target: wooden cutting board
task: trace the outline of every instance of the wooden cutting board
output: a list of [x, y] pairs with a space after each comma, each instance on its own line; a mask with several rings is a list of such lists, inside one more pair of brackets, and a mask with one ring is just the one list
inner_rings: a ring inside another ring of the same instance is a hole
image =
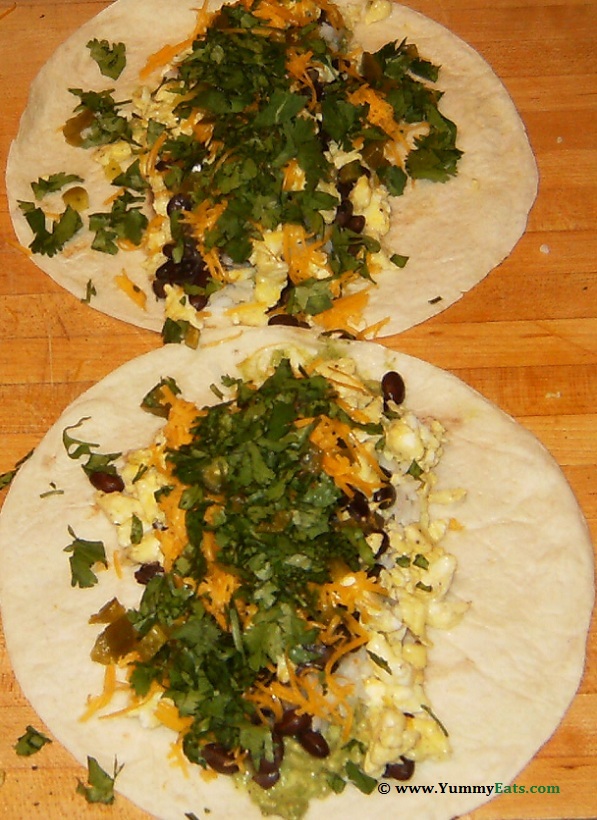
[[[425, 324], [387, 340], [387, 344], [452, 371], [531, 429], [559, 461], [597, 538], [597, 275], [596, 198], [597, 18], [595, 2], [523, 0], [415, 0], [409, 5], [442, 23], [471, 44], [489, 61], [509, 90], [525, 122], [536, 154], [541, 178], [540, 191], [525, 234], [509, 258], [457, 304]], [[118, 365], [161, 344], [157, 336], [96, 313], [53, 284], [16, 248], [3, 187], [0, 195], [0, 473], [7, 471], [39, 441], [47, 429], [71, 400]], [[558, 730], [516, 780], [516, 792], [501, 795], [472, 814], [466, 820], [564, 820], [597, 817], [597, 635], [594, 627], [589, 637], [586, 673], [579, 692]], [[141, 818], [147, 816], [120, 797], [112, 808], [89, 807], [75, 791], [78, 776], [84, 779], [85, 773], [57, 742], [30, 758], [17, 757], [12, 747], [29, 723], [42, 728], [16, 684], [0, 633], [0, 818]], [[3, 174], [7, 153], [36, 72], [65, 37], [108, 4], [99, 0], [33, 0], [13, 3], [0, 0], [0, 156]], [[400, 815], [399, 802], [388, 797], [388, 813]]]

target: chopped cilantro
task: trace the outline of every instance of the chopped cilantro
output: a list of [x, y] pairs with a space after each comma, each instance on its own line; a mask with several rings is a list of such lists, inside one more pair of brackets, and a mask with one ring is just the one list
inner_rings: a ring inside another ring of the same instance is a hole
[[409, 257], [402, 255], [398, 254], [394, 254], [390, 256], [390, 260], [396, 267], [400, 268], [404, 268], [408, 261]]
[[84, 784], [79, 778], [76, 792], [84, 797], [88, 803], [97, 803], [109, 805], [113, 804], [115, 799], [114, 790], [114, 783], [123, 766], [118, 766], [117, 761], [115, 760], [112, 776], [103, 770], [95, 758], [88, 756], [87, 760], [88, 776], [87, 784]]
[[126, 65], [126, 51], [125, 44], [121, 42], [111, 44], [105, 39], [99, 40], [96, 38], [91, 40], [86, 44], [94, 61], [98, 64], [101, 74], [112, 79], [118, 79]]
[[367, 653], [373, 662], [389, 674], [393, 674], [391, 669], [386, 660], [380, 656], [374, 653], [367, 649]]
[[406, 470], [407, 474], [412, 476], [413, 478], [418, 479], [423, 475], [423, 470], [420, 466], [416, 460], [413, 460], [410, 465], [407, 471]]
[[101, 472], [115, 474], [116, 469], [113, 463], [121, 454], [117, 453], [103, 454], [94, 452], [99, 445], [75, 438], [70, 433], [71, 430], [79, 428], [90, 417], [82, 417], [77, 423], [67, 426], [63, 431], [62, 438], [65, 449], [69, 457], [74, 460], [80, 459], [84, 456], [88, 457], [82, 467], [86, 474], [89, 475], [95, 472]]
[[28, 247], [34, 252], [51, 257], [62, 250], [67, 242], [83, 227], [83, 222], [78, 212], [69, 205], [57, 220], [51, 221], [51, 226], [48, 230], [46, 216], [43, 210], [34, 206], [31, 202], [19, 201], [19, 206], [35, 237]]
[[24, 457], [17, 461], [14, 467], [10, 470], [0, 474], [0, 490], [1, 490], [10, 485], [13, 480], [17, 474], [21, 466], [30, 458], [33, 453], [33, 450], [30, 450]]
[[[265, 682], [282, 657], [297, 665], [313, 663], [321, 654], [322, 611], [312, 585], [332, 582], [331, 567], [340, 564], [356, 572], [371, 569], [375, 559], [366, 539], [365, 524], [343, 514], [342, 492], [322, 467], [322, 451], [309, 439], [316, 417], [330, 418], [352, 430], [361, 427], [340, 407], [334, 386], [321, 375], [296, 372], [284, 357], [260, 386], [227, 377], [222, 379], [224, 401], [201, 410], [191, 426], [192, 441], [165, 451], [169, 469], [183, 489], [178, 506], [185, 513], [187, 545], [169, 572], [158, 573], [146, 584], [139, 606], [127, 613], [142, 658], [133, 664], [130, 684], [139, 696], [147, 693], [154, 682], [165, 688], [181, 715], [194, 718], [182, 744], [188, 759], [204, 766], [203, 745], [216, 741], [226, 748], [245, 748], [256, 763], [272, 744], [271, 727], [255, 722], [255, 706], [244, 696], [249, 689]], [[234, 579], [235, 593], [215, 618], [208, 585], [210, 565], [202, 550], [207, 538], [218, 546], [218, 568]], [[172, 395], [180, 392], [173, 379], [163, 378], [146, 396], [142, 405], [151, 412], [168, 415]], [[165, 637], [154, 652], [141, 651], [155, 630]], [[71, 436], [70, 450], [86, 456], [87, 448]], [[131, 539], [134, 543], [141, 535], [140, 521], [132, 520]], [[382, 433], [380, 425], [363, 425], [375, 435]], [[247, 606], [255, 611], [249, 622], [242, 614]], [[216, 499], [228, 499], [223, 507]]]
[[80, 115], [85, 115], [84, 119], [77, 118], [77, 125], [81, 125], [78, 144], [84, 148], [94, 147], [113, 143], [119, 140], [131, 141], [132, 137], [129, 120], [119, 112], [119, 106], [123, 103], [117, 103], [109, 90], [99, 92], [70, 88], [69, 91], [80, 99], [80, 103], [73, 109]]
[[64, 495], [64, 490], [59, 489], [54, 482], [50, 482], [51, 489], [40, 494], [39, 498], [46, 498], [51, 497], [57, 495]]
[[90, 303], [92, 298], [97, 295], [97, 291], [91, 279], [89, 279], [86, 286], [86, 290], [85, 297], [82, 298], [81, 302], [88, 304]]
[[131, 521], [131, 527], [130, 540], [132, 545], [138, 545], [141, 541], [143, 537], [143, 525], [141, 519], [137, 515], [133, 513]]
[[175, 380], [171, 378], [162, 378], [160, 382], [145, 395], [141, 403], [141, 408], [145, 411], [167, 419], [171, 407], [171, 403], [169, 403], [162, 388], [166, 388], [175, 396], [181, 392]]
[[71, 573], [71, 585], [86, 588], [94, 586], [98, 581], [97, 577], [92, 568], [96, 564], [102, 564], [107, 567], [107, 560], [103, 543], [99, 541], [90, 541], [78, 538], [69, 525], [68, 531], [73, 539], [72, 543], [63, 549], [71, 554], [69, 558]]
[[127, 240], [137, 246], [141, 243], [148, 220], [141, 208], [142, 198], [126, 191], [115, 199], [109, 213], [95, 213], [90, 216], [89, 229], [96, 234], [91, 245], [93, 249], [113, 255], [118, 252], [117, 240]]
[[350, 781], [361, 791], [366, 794], [371, 794], [377, 785], [377, 781], [372, 777], [364, 773], [353, 761], [349, 760], [345, 766], [346, 773]]
[[45, 196], [50, 193], [58, 191], [71, 182], [83, 182], [84, 180], [79, 176], [75, 174], [70, 174], [60, 172], [48, 176], [44, 178], [40, 178], [35, 182], [31, 182], [31, 187], [35, 195], [36, 200], [41, 200]]
[[437, 724], [444, 736], [448, 737], [449, 735], [447, 730], [443, 723], [442, 723], [429, 706], [425, 704], [421, 704], [421, 707]]
[[52, 742], [50, 739], [32, 726], [28, 725], [24, 734], [20, 736], [14, 747], [17, 755], [24, 756], [30, 756], [40, 751], [44, 745]]

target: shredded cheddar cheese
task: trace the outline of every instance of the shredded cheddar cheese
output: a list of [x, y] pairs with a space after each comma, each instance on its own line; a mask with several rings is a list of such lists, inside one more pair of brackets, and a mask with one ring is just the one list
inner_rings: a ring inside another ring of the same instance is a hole
[[143, 310], [146, 310], [146, 306], [147, 296], [145, 292], [129, 278], [124, 270], [115, 277], [115, 281], [119, 288], [133, 301]]

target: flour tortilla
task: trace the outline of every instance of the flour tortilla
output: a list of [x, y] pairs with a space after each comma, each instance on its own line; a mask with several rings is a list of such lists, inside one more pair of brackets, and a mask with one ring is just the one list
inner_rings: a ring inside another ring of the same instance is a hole
[[[406, 404], [422, 417], [437, 417], [447, 428], [448, 440], [438, 473], [438, 487], [465, 487], [469, 493], [453, 512], [465, 529], [448, 533], [444, 545], [459, 561], [452, 592], [472, 605], [460, 624], [452, 631], [433, 631], [427, 690], [434, 708], [448, 727], [454, 756], [443, 762], [418, 764], [412, 784], [478, 787], [510, 782], [554, 731], [575, 694], [583, 672], [585, 644], [593, 601], [593, 554], [587, 526], [563, 474], [543, 446], [526, 430], [455, 377], [417, 359], [365, 342], [337, 342], [337, 346], [356, 359], [363, 374], [378, 379], [389, 369], [397, 369], [406, 381]], [[98, 627], [87, 625], [87, 617], [115, 595], [127, 606], [137, 605], [142, 589], [127, 570], [120, 580], [112, 569], [102, 573], [96, 588], [71, 589], [68, 558], [62, 549], [71, 542], [68, 524], [80, 538], [104, 541], [109, 559], [115, 546], [115, 530], [93, 503], [94, 491], [78, 463], [67, 457], [61, 440], [64, 428], [88, 417], [76, 434], [99, 445], [99, 452], [123, 451], [148, 445], [162, 421], [140, 410], [139, 401], [163, 376], [175, 377], [185, 397], [204, 405], [217, 400], [208, 387], [224, 374], [238, 376], [237, 363], [260, 348], [289, 350], [292, 345], [316, 352], [325, 343], [306, 331], [270, 328], [252, 330], [211, 350], [168, 345], [124, 365], [76, 400], [57, 422], [16, 477], [0, 517], [0, 600], [7, 645], [16, 675], [26, 696], [53, 734], [82, 764], [90, 754], [111, 772], [115, 756], [124, 767], [116, 782], [117, 789], [145, 810], [167, 820], [209, 807], [212, 818], [259, 818], [259, 811], [223, 775], [208, 783], [195, 773], [186, 778], [166, 760], [173, 735], [166, 729], [144, 730], [136, 718], [79, 721], [88, 694], [102, 691], [103, 668], [88, 658]], [[386, 818], [390, 799], [403, 816], [426, 820], [448, 820], [488, 800], [483, 793], [444, 793], [365, 796], [350, 785], [341, 795], [312, 803], [308, 818]], [[40, 498], [54, 486], [64, 493]]]
[[[482, 279], [510, 253], [524, 231], [537, 190], [537, 169], [524, 127], [505, 87], [479, 54], [443, 26], [408, 8], [394, 4], [389, 18], [368, 26], [359, 24], [355, 32], [356, 41], [372, 51], [387, 41], [406, 39], [417, 44], [422, 55], [442, 66], [438, 85], [445, 93], [439, 109], [458, 125], [458, 147], [464, 151], [457, 176], [444, 184], [420, 180], [402, 196], [393, 198], [390, 245], [395, 252], [410, 257], [406, 267], [381, 273], [364, 315], [366, 325], [386, 319], [382, 335], [396, 334], [444, 310]], [[7, 185], [11, 215], [20, 243], [29, 245], [32, 234], [16, 202], [32, 200], [31, 182], [60, 170], [81, 175], [91, 196], [89, 213], [105, 210], [105, 201], [115, 192], [87, 151], [68, 146], [60, 128], [71, 115], [77, 99], [66, 89], [70, 86], [98, 90], [115, 87], [114, 99], [127, 99], [138, 84], [138, 72], [162, 45], [182, 41], [193, 27], [197, 3], [187, 0], [118, 0], [75, 32], [56, 52], [35, 79], [17, 137], [11, 147], [7, 169]], [[71, 241], [64, 252], [51, 258], [34, 254], [32, 261], [73, 294], [83, 299], [90, 279], [97, 291], [90, 305], [107, 314], [147, 329], [160, 331], [164, 320], [163, 302], [156, 300], [145, 268], [143, 251], [122, 252], [114, 256], [90, 250], [91, 233]], [[126, 42], [128, 63], [118, 82], [102, 77], [85, 44], [92, 38]], [[146, 309], [140, 308], [113, 283], [124, 267], [129, 278], [148, 295]], [[222, 324], [231, 321], [219, 310], [209, 323]], [[362, 5], [340, 0], [340, 10]]]

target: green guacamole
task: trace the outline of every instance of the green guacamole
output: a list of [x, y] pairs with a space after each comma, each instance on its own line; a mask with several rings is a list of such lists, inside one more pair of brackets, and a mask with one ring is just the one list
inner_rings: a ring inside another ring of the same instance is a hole
[[[315, 798], [320, 799], [343, 790], [345, 783], [345, 766], [348, 761], [356, 762], [362, 755], [356, 747], [349, 748], [338, 741], [331, 749], [330, 755], [323, 759], [317, 759], [306, 752], [294, 738], [285, 738], [285, 753], [279, 781], [272, 787], [266, 790], [255, 784], [249, 776], [239, 778], [252, 799], [260, 808], [264, 815], [278, 815], [286, 820], [299, 820], [305, 815], [311, 800]], [[328, 741], [330, 732], [325, 734]]]

